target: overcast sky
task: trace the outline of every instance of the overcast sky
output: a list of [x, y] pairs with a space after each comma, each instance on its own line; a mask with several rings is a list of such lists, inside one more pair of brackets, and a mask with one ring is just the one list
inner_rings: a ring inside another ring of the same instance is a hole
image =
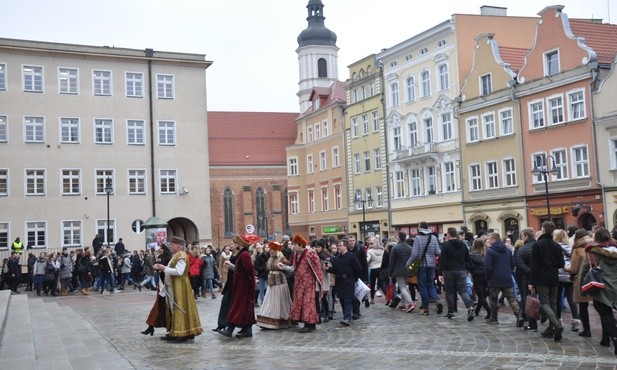
[[[208, 110], [297, 112], [299, 108], [296, 93], [298, 89], [297, 36], [307, 25], [307, 0], [87, 0], [0, 0], [0, 37], [101, 46], [105, 45], [129, 48], [206, 54], [207, 59], [215, 62], [207, 71]], [[429, 1], [404, 0], [323, 0], [326, 26], [337, 34], [339, 51], [339, 79], [344, 81], [348, 76], [347, 66], [368, 55], [394, 45], [448, 19], [454, 13], [479, 14], [480, 6], [488, 4], [508, 8], [508, 15], [521, 16], [535, 16], [544, 6], [559, 4], [565, 5], [564, 11], [571, 18], [603, 18], [605, 22], [617, 23], [617, 0], [558, 0], [554, 2], [535, 0], [438, 0]]]

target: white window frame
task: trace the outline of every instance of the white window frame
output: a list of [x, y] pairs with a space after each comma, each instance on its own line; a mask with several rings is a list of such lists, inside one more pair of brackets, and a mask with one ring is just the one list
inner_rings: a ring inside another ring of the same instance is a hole
[[424, 143], [434, 143], [435, 141], [434, 129], [433, 120], [433, 116], [428, 116], [430, 117], [426, 117], [422, 120], [424, 128]]
[[24, 119], [24, 143], [44, 143], [46, 139], [46, 130], [45, 119], [44, 117], [26, 116]]
[[60, 170], [60, 187], [62, 196], [73, 196], [81, 194], [81, 172], [79, 169], [71, 168], [64, 168]]
[[[439, 85], [440, 91], [444, 91], [449, 89], [449, 67], [447, 63], [443, 63], [439, 65], [438, 64], [437, 68], [439, 79]], [[443, 68], [445, 68], [445, 73], [443, 69]]]
[[[543, 53], [544, 75], [546, 76], [550, 76], [558, 73], [561, 71], [560, 66], [560, 55], [559, 48], [549, 50]], [[552, 63], [549, 59], [550, 55], [555, 55], [557, 56], [556, 61], [556, 70], [551, 70]]]
[[417, 122], [418, 121], [413, 118], [408, 122], [408, 136], [409, 140], [408, 144], [409, 148], [413, 148], [418, 146], [419, 142], [419, 136], [417, 126], [418, 126]]
[[306, 158], [306, 173], [308, 174], [312, 174], [314, 171], [314, 165], [313, 156], [312, 154], [308, 154]]
[[332, 167], [334, 168], [338, 168], [340, 165], [340, 151], [338, 146], [334, 147], [332, 147]]
[[[48, 235], [47, 226], [47, 221], [26, 221], [25, 226], [25, 232], [26, 236], [24, 242], [24, 244], [30, 245], [31, 242], [33, 248], [47, 248], [47, 239]], [[43, 244], [38, 243], [40, 238], [41, 240], [41, 235], [42, 233]], [[31, 238], [31, 233], [35, 234], [33, 238]]]
[[466, 119], [467, 143], [472, 143], [479, 142], [480, 138], [480, 132], [479, 128], [478, 117], [476, 116], [472, 116], [474, 117], [469, 117]]
[[[585, 89], [576, 89], [567, 92], [568, 110], [568, 120], [573, 121], [586, 119], [586, 108]], [[573, 96], [581, 94], [583, 100], [577, 101], [573, 101]], [[580, 112], [580, 110], [576, 108], [581, 106], [582, 111], [582, 115]], [[575, 117], [576, 112], [579, 112], [580, 115]]]
[[94, 96], [112, 96], [113, 87], [112, 86], [112, 71], [106, 70], [93, 70], [92, 73], [93, 88], [92, 89]]
[[370, 151], [365, 151], [363, 152], [364, 166], [364, 172], [370, 172], [371, 170], [371, 158]]
[[392, 138], [393, 142], [393, 150], [401, 150], [402, 148], [402, 132], [401, 127], [394, 127], [393, 130], [393, 134]]
[[324, 121], [322, 124], [322, 133], [324, 138], [328, 137], [329, 135], [329, 128], [328, 121]]
[[443, 177], [442, 192], [452, 192], [456, 191], [456, 181], [455, 162], [445, 162], [442, 167], [443, 169]]
[[[587, 145], [579, 145], [571, 147], [572, 165], [572, 178], [586, 178], [590, 177], [590, 168], [589, 151]], [[577, 152], [581, 149], [583, 154], [584, 152], [585, 158], [583, 159], [579, 159]]]
[[512, 187], [517, 186], [516, 165], [514, 158], [504, 158], [502, 162], [503, 182], [503, 187]]
[[299, 196], [298, 192], [289, 192], [289, 204], [290, 214], [298, 214], [299, 212], [299, 201], [298, 196]]
[[[542, 170], [546, 170], [547, 156], [546, 152], [537, 152], [531, 154], [531, 168], [537, 167]], [[531, 175], [533, 185], [534, 184], [543, 183], [544, 179], [544, 174], [538, 174], [537, 176]]]
[[0, 91], [6, 91], [7, 89], [7, 68], [5, 63], [0, 63]]
[[320, 171], [324, 171], [327, 170], [327, 158], [326, 153], [325, 151], [321, 151], [319, 152], [320, 164]]
[[437, 171], [435, 166], [426, 166], [424, 171], [426, 175], [426, 184], [425, 188], [426, 194], [430, 194], [431, 190], [435, 195], [437, 191]]
[[396, 199], [400, 199], [405, 197], [405, 179], [404, 172], [402, 171], [395, 171], [394, 175], [394, 188], [396, 192]]
[[322, 124], [318, 123], [314, 125], [315, 132], [315, 140], [320, 140], [321, 138], [321, 125]]
[[379, 132], [379, 112], [376, 110], [375, 110], [371, 112], [372, 116], [372, 132], [374, 133]]
[[58, 94], [79, 95], [79, 71], [77, 68], [59, 67], [58, 70]]
[[40, 65], [22, 65], [22, 69], [23, 89], [24, 92], [33, 92], [40, 93], [44, 92], [44, 67]]
[[112, 189], [112, 196], [115, 192], [115, 173], [114, 169], [104, 169], [98, 168], [100, 169], [95, 169], [95, 193], [98, 195], [105, 195], [107, 194], [105, 190], [107, 186], [107, 182], [109, 179], [109, 184]]
[[158, 146], [176, 146], [176, 135], [177, 137], [176, 128], [176, 121], [169, 121], [161, 120], [157, 122], [157, 128]]
[[294, 157], [289, 157], [288, 160], [288, 176], [298, 176], [299, 172], [298, 171], [298, 157], [296, 156]]
[[383, 199], [383, 193], [382, 186], [378, 185], [377, 187], [376, 185], [376, 208], [382, 208], [384, 204]]
[[479, 92], [480, 96], [483, 96], [488, 95], [492, 93], [492, 76], [491, 72], [483, 75], [479, 76], [479, 87], [480, 91]]
[[411, 75], [407, 77], [406, 82], [406, 102], [411, 103], [409, 102], [414, 102], [416, 99], [416, 92], [415, 77]]
[[468, 168], [469, 172], [469, 191], [482, 191], [482, 184], [481, 163], [471, 163]]
[[369, 83], [369, 97], [371, 97], [375, 95], [375, 91], [376, 91], [375, 87], [375, 83], [374, 82], [370, 82], [372, 83]]
[[8, 222], [0, 222], [0, 250], [4, 250], [4, 251], [8, 250], [12, 242], [10, 238], [10, 223]]
[[145, 169], [127, 169], [127, 187], [129, 195], [141, 195], [146, 194], [147, 184], [147, 174]]
[[315, 201], [315, 195], [314, 188], [310, 188], [312, 189], [308, 189], [307, 193], [308, 209], [309, 213], [314, 213], [316, 212]]
[[338, 185], [334, 185], [335, 203], [335, 209], [338, 210], [342, 209], [342, 193], [340, 184], [336, 184]]
[[361, 168], [360, 155], [359, 153], [355, 153], [356, 154], [353, 154], [354, 173], [354, 175], [357, 175], [361, 173]]
[[554, 159], [553, 168], [559, 170], [559, 174], [555, 175], [551, 173], [551, 181], [565, 180], [569, 178], [568, 175], [568, 152], [566, 148], [556, 148], [550, 151]]
[[310, 126], [308, 127], [307, 128], [307, 143], [310, 143], [314, 141], [313, 128], [314, 127]]
[[351, 121], [351, 135], [354, 139], [359, 137], [359, 128], [358, 117], [353, 117]]
[[82, 220], [61, 220], [62, 247], [79, 247], [83, 245], [83, 238], [82, 240], [83, 231]]
[[369, 134], [370, 133], [369, 126], [368, 114], [363, 114], [362, 117], [363, 136], [365, 136]]
[[325, 212], [330, 210], [329, 207], [329, 199], [328, 188], [327, 186], [325, 187], [321, 187], [321, 195], [322, 211], [324, 211]]
[[400, 105], [399, 94], [399, 87], [398, 82], [392, 82], [390, 85], [391, 107], [397, 107]]
[[79, 118], [69, 117], [60, 117], [60, 139], [61, 143], [66, 144], [80, 144], [80, 122]]
[[495, 189], [499, 188], [499, 173], [498, 164], [496, 160], [493, 160], [485, 162], [485, 167], [486, 177], [485, 181], [486, 185], [486, 189]]
[[381, 161], [381, 156], [380, 149], [378, 148], [374, 149], [373, 150], [374, 164], [374, 168], [375, 170], [379, 170], [382, 168]]
[[506, 108], [499, 110], [499, 122], [500, 136], [505, 136], [514, 134], [513, 112], [513, 108]]
[[610, 165], [612, 170], [617, 170], [617, 137], [610, 137], [609, 140], [609, 151]]
[[482, 123], [483, 139], [493, 139], [497, 137], [497, 132], [496, 128], [495, 115], [493, 111], [488, 113], [482, 114]]
[[419, 168], [411, 168], [409, 174], [410, 172], [410, 193], [412, 197], [419, 196], [423, 195], [422, 194], [422, 181], [421, 177], [420, 170]]
[[[538, 129], [542, 128], [546, 126], [545, 107], [544, 100], [539, 99], [537, 100], [533, 100], [528, 103], [529, 123], [529, 129], [531, 130]], [[539, 106], [541, 109], [534, 110], [534, 106]]]
[[0, 115], [0, 143], [8, 143], [9, 141], [8, 119], [8, 116], [4, 115]]
[[159, 169], [159, 191], [161, 195], [177, 194], [178, 175], [178, 171], [175, 169]]
[[112, 119], [98, 118], [94, 118], [94, 143], [98, 145], [114, 145], [114, 125]]
[[135, 98], [142, 98], [143, 94], [144, 82], [143, 73], [139, 72], [130, 72], [126, 71], [125, 74], [125, 91], [126, 97]]
[[[559, 124], [564, 123], [565, 118], [564, 103], [564, 99], [563, 94], [556, 94], [550, 96], [546, 98], [547, 119], [549, 125], [555, 125]], [[558, 101], [561, 103], [553, 106], [553, 102]], [[557, 120], [555, 120], [554, 112], [557, 112]]]
[[8, 196], [9, 194], [10, 184], [9, 169], [7, 168], [0, 168], [0, 197], [3, 196]]
[[24, 192], [25, 196], [46, 196], [46, 170], [39, 168], [25, 168], [24, 171]]
[[145, 120], [131, 119], [127, 119], [127, 145], [145, 145], [146, 135], [145, 124]]
[[[440, 125], [441, 130], [440, 131], [440, 140], [445, 141], [452, 140], [454, 137], [453, 125], [452, 120], [452, 116], [453, 116], [451, 112], [446, 112], [439, 115]], [[449, 117], [446, 121], [445, 117]]]
[[425, 70], [421, 72], [422, 98], [423, 96], [423, 98], [431, 96], [431, 79], [430, 72], [429, 70]]
[[157, 99], [175, 99], [175, 79], [174, 75], [170, 74], [156, 74]]
[[[97, 219], [96, 222], [96, 226], [97, 234], [103, 235], [102, 240], [103, 244], [114, 244], [116, 237], [116, 219], [109, 219], [109, 225], [107, 225], [107, 219]], [[111, 234], [110, 238], [112, 239], [108, 240], [109, 235], [107, 233], [108, 230]]]

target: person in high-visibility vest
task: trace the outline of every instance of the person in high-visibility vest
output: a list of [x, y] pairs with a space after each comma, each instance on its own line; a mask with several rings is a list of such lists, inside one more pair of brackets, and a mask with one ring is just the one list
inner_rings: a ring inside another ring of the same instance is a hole
[[23, 249], [23, 243], [20, 239], [20, 237], [17, 237], [15, 241], [12, 243], [11, 247], [12, 251], [20, 254], [21, 256]]

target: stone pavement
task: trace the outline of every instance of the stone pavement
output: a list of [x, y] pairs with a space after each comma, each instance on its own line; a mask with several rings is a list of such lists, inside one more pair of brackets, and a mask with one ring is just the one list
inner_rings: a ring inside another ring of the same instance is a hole
[[[433, 307], [430, 316], [424, 317], [415, 312], [407, 314], [385, 307], [382, 299], [368, 309], [362, 308], [363, 317], [348, 329], [338, 323], [340, 312], [335, 315], [335, 321], [319, 325], [316, 333], [299, 334], [296, 329], [277, 331], [263, 331], [256, 327], [253, 338], [229, 339], [211, 331], [216, 325], [220, 299], [200, 299], [197, 303], [205, 332], [194, 340], [184, 343], [166, 343], [157, 338], [165, 333], [163, 329], [156, 329], [153, 337], [138, 333], [146, 328], [145, 320], [155, 298], [155, 292], [138, 292], [129, 290], [114, 295], [101, 295], [95, 292], [90, 296], [74, 295], [67, 297], [38, 297], [33, 293], [11, 296], [7, 322], [0, 350], [0, 369], [155, 369], [210, 369], [214, 368], [235, 369], [279, 368], [338, 369], [380, 368], [389, 369], [556, 369], [617, 369], [617, 359], [608, 348], [599, 345], [600, 324], [595, 310], [591, 307], [593, 338], [583, 338], [567, 330], [561, 342], [540, 338], [539, 333], [527, 332], [514, 326], [514, 317], [505, 308], [501, 308], [499, 326], [486, 325], [482, 316], [468, 323], [461, 308], [461, 317], [450, 320], [436, 314]], [[564, 313], [564, 322], [570, 323], [569, 314]]]

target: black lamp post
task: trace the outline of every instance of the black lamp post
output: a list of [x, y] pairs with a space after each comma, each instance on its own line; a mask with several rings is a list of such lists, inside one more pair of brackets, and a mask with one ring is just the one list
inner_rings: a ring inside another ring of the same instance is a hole
[[[545, 194], [546, 198], [547, 212], [548, 220], [552, 221], [550, 210], [550, 199], [548, 185], [548, 181], [547, 177], [549, 173], [556, 176], [556, 175], [560, 174], [560, 170], [556, 166], [554, 157], [552, 155], [548, 155], [545, 161], [545, 166], [539, 167], [534, 162], [534, 167], [531, 172], [533, 176], [537, 176], [542, 175], [545, 187]], [[549, 166], [548, 158], [552, 159], [551, 160], [550, 165], [550, 171]]]
[[371, 194], [369, 193], [366, 194], [366, 199], [362, 198], [361, 194], [358, 193], [356, 197], [356, 204], [359, 205], [361, 204], [362, 208], [362, 222], [361, 226], [362, 232], [362, 239], [363, 243], [366, 237], [365, 211], [365, 203], [371, 204], [373, 200]]
[[111, 183], [111, 179], [108, 177], [106, 180], [106, 184], [104, 190], [106, 194], [107, 198], [107, 218], [106, 231], [106, 235], [107, 247], [110, 247], [110, 232], [109, 234], [110, 228], [110, 196], [113, 192], [113, 188]]

